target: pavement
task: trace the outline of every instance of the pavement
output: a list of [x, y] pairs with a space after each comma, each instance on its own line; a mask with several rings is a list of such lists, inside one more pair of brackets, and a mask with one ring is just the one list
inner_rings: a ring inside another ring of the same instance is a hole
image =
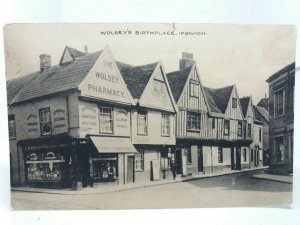
[[[189, 176], [181, 177], [177, 176], [175, 180], [167, 180], [167, 179], [156, 181], [150, 181], [142, 183], [135, 183], [123, 185], [109, 186], [103, 186], [95, 188], [91, 187], [82, 188], [81, 190], [72, 190], [71, 188], [61, 189], [48, 189], [42, 188], [20, 187], [11, 187], [11, 191], [23, 192], [42, 193], [52, 194], [67, 195], [89, 195], [106, 193], [115, 192], [125, 191], [125, 190], [141, 188], [155, 186], [175, 183], [180, 182], [184, 182], [201, 179], [213, 177], [223, 176], [225, 175], [236, 174], [254, 171], [263, 171], [268, 169], [268, 166], [263, 167], [248, 169], [244, 169], [241, 171], [235, 171], [223, 172], [211, 174], [207, 174], [201, 173]], [[270, 179], [270, 176], [262, 176], [267, 174], [260, 174], [252, 176], [259, 179], [271, 180], [273, 181], [276, 178]], [[281, 181], [278, 177], [276, 181]], [[282, 177], [281, 180], [285, 180]], [[288, 181], [284, 183], [289, 183]]]
[[266, 180], [275, 181], [279, 182], [292, 184], [293, 182], [293, 176], [291, 175], [277, 175], [264, 173], [262, 174], [253, 175], [253, 177], [251, 178]]

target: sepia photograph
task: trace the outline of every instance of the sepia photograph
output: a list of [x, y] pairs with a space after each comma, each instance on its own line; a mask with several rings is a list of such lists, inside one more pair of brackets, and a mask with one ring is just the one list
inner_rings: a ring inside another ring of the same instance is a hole
[[4, 27], [4, 40], [10, 168], [11, 210], [86, 210], [109, 209], [155, 209], [241, 207], [289, 207], [293, 200], [294, 108], [296, 39], [296, 27], [288, 25], [187, 24], [80, 23], [36, 24], [9, 24]]

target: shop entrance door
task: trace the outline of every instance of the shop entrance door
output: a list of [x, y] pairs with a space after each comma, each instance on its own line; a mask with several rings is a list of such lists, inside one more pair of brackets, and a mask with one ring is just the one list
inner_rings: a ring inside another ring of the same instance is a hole
[[197, 152], [198, 158], [198, 172], [203, 172], [203, 155], [202, 146], [198, 146]]
[[235, 164], [234, 161], [235, 163], [234, 157], [235, 159], [234, 149], [232, 146], [231, 151], [231, 170], [235, 170]]
[[178, 174], [182, 174], [182, 153], [181, 149], [176, 149], [175, 153], [176, 167], [176, 173]]
[[134, 181], [134, 156], [128, 156], [127, 159], [127, 183], [133, 183]]
[[235, 151], [236, 159], [236, 167], [235, 165], [236, 168], [234, 169], [239, 170], [241, 170], [241, 149], [240, 148], [236, 148], [236, 153]]

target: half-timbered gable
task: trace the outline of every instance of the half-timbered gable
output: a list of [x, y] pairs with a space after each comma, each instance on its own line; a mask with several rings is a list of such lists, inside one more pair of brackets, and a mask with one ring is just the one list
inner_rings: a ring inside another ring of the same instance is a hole
[[254, 124], [254, 115], [252, 98], [250, 97], [242, 97], [244, 98], [240, 98], [240, 101], [243, 114], [244, 118], [244, 122], [243, 135], [245, 139], [253, 139], [253, 135], [254, 129], [253, 130]]

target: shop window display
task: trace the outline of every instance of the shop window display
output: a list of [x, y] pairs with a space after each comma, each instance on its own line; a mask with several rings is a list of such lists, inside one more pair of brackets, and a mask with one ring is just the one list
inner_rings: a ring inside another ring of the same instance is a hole
[[118, 178], [118, 169], [117, 165], [118, 161], [117, 162], [117, 157], [99, 158], [101, 157], [97, 158], [94, 158], [93, 161], [93, 177], [95, 181], [100, 182], [113, 182], [117, 180]]

